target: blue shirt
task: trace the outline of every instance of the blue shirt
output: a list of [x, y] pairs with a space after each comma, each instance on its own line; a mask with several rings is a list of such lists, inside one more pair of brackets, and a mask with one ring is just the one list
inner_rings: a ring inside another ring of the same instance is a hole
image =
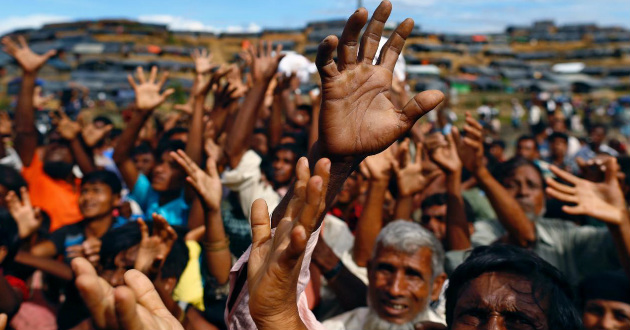
[[145, 220], [148, 221], [152, 221], [152, 214], [156, 213], [164, 217], [169, 224], [175, 226], [186, 226], [187, 224], [189, 210], [190, 206], [186, 202], [184, 198], [184, 192], [183, 188], [179, 197], [163, 205], [159, 205], [159, 193], [152, 188], [149, 179], [143, 174], [139, 174], [138, 178], [129, 197], [137, 202], [144, 212]]

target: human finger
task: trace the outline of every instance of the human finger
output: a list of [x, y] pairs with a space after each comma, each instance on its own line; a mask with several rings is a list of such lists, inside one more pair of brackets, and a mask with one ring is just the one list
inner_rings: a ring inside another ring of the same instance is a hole
[[338, 70], [342, 71], [346, 69], [353, 69], [357, 62], [358, 41], [360, 33], [367, 21], [368, 14], [366, 8], [359, 8], [350, 16], [345, 25], [337, 47], [337, 64]]
[[136, 298], [133, 290], [125, 286], [120, 286], [114, 289], [115, 310], [117, 318], [122, 328], [126, 330], [144, 330], [144, 327], [137, 312]]
[[561, 169], [554, 165], [551, 165], [549, 168], [553, 174], [565, 181], [574, 185], [578, 183], [581, 179]]
[[318, 47], [316, 58], [316, 65], [318, 69], [320, 75], [322, 79], [335, 77], [340, 74], [338, 67], [333, 58], [333, 53], [339, 42], [336, 36], [332, 35], [327, 37], [322, 41]]
[[23, 205], [30, 207], [32, 206], [30, 198], [30, 195], [27, 188], [25, 187], [21, 187], [20, 190], [21, 200]]
[[552, 188], [561, 192], [568, 194], [575, 195], [576, 193], [576, 189], [575, 187], [571, 187], [560, 183], [556, 181], [551, 178], [547, 178], [546, 181], [547, 185]]
[[385, 24], [390, 15], [392, 8], [390, 1], [386, 0], [380, 3], [380, 4], [374, 12], [361, 39], [360, 49], [359, 50], [358, 61], [367, 63], [368, 64], [372, 64], [373, 60], [376, 55]]
[[411, 127], [416, 121], [418, 119], [427, 113], [432, 110], [439, 104], [443, 101], [444, 97], [443, 93], [437, 90], [428, 90], [415, 95], [413, 99], [411, 100], [403, 107], [402, 112], [406, 118]]
[[142, 84], [146, 83], [146, 79], [145, 77], [143, 68], [140, 66], [138, 66], [136, 70], [136, 77], [138, 80], [140, 84]]
[[298, 223], [306, 228], [306, 235], [309, 236], [313, 231], [316, 225], [318, 218], [319, 209], [322, 197], [321, 193], [323, 188], [323, 181], [321, 177], [317, 176], [314, 176], [310, 178], [306, 188], [307, 191], [306, 196], [306, 201], [298, 218]]
[[267, 241], [271, 238], [271, 231], [269, 213], [267, 205], [264, 199], [256, 199], [252, 205], [251, 210], [251, 220], [252, 242], [252, 250], [254, 250]]
[[569, 203], [578, 204], [579, 200], [575, 195], [572, 195], [562, 192], [551, 187], [547, 187], [545, 191], [551, 197], [558, 200]]
[[414, 22], [412, 18], [407, 18], [399, 25], [382, 48], [379, 58], [378, 63], [385, 68], [392, 72], [393, 72], [395, 65], [407, 39], [414, 27]]
[[154, 84], [157, 78], [157, 75], [158, 71], [157, 66], [155, 66], [155, 65], [151, 67], [149, 78], [148, 82]]
[[144, 274], [137, 270], [131, 269], [124, 274], [124, 280], [126, 284], [133, 292], [136, 297], [139, 304], [154, 314], [160, 314], [164, 311], [167, 311], [165, 306], [151, 281]]
[[149, 236], [149, 232], [148, 227], [144, 220], [140, 218], [137, 221], [140, 230], [141, 236], [141, 240], [144, 240], [148, 238]]
[[127, 76], [127, 79], [129, 83], [134, 90], [136, 90], [137, 85], [136, 84], [133, 78], [129, 73]]

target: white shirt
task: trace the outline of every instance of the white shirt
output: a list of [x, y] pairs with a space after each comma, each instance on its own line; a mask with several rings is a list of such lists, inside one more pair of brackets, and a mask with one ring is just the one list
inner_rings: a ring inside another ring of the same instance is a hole
[[[364, 329], [364, 325], [369, 314], [374, 312], [367, 307], [360, 307], [353, 310], [337, 316], [323, 322], [323, 326], [328, 330], [360, 330]], [[438, 316], [432, 309], [428, 308], [424, 313], [424, 316], [417, 321], [428, 321], [446, 324], [444, 318]]]

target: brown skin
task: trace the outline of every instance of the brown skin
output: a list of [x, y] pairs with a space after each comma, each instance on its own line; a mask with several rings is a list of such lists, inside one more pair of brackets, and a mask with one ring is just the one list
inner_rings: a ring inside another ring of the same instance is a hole
[[593, 300], [588, 300], [585, 304], [583, 315], [583, 322], [586, 330], [630, 330], [630, 305], [622, 302], [598, 299]]
[[297, 158], [296, 154], [289, 150], [278, 150], [275, 154], [274, 159], [272, 163], [273, 171], [274, 175], [273, 180], [275, 182], [276, 188], [289, 184], [294, 175]]
[[[433, 272], [431, 262], [432, 251], [425, 247], [418, 249], [413, 255], [401, 252], [389, 247], [379, 247], [374, 257], [370, 261], [368, 267], [368, 275], [369, 283], [368, 288], [370, 304], [382, 320], [397, 324], [403, 324], [412, 321], [415, 316], [426, 309], [429, 302], [438, 298], [443, 283], [445, 279], [445, 274], [432, 281]], [[403, 309], [394, 309], [391, 305], [402, 305]]]
[[600, 145], [603, 144], [606, 137], [606, 133], [605, 129], [601, 127], [596, 127], [598, 128], [593, 129], [591, 133], [590, 132], [589, 137], [591, 141], [591, 146], [595, 149], [594, 151], [598, 150]]
[[110, 215], [113, 209], [120, 202], [120, 196], [112, 193], [111, 189], [108, 185], [101, 183], [87, 183], [82, 185], [79, 198], [79, 207], [81, 212], [85, 219], [92, 219], [99, 218]]
[[518, 143], [516, 150], [516, 155], [527, 159], [532, 161], [539, 158], [538, 151], [536, 148], [536, 145], [534, 140], [523, 140]]
[[548, 299], [535, 299], [532, 294], [532, 284], [524, 277], [510, 273], [500, 272], [487, 272], [472, 280], [461, 290], [453, 314], [451, 330], [472, 330], [481, 329], [504, 330], [543, 330], [548, 329], [547, 316], [544, 311], [547, 307]]
[[185, 174], [181, 167], [176, 163], [168, 152], [162, 153], [161, 160], [154, 166], [152, 173], [152, 182], [151, 184], [153, 189], [159, 192], [180, 192], [184, 186], [185, 180]]
[[447, 212], [447, 205], [445, 204], [443, 205], [434, 205], [422, 210], [422, 221], [421, 225], [425, 228], [430, 231], [435, 235], [438, 240], [443, 241], [446, 236], [446, 224], [445, 219]]
[[147, 175], [151, 173], [153, 168], [155, 165], [155, 158], [153, 154], [151, 153], [148, 153], [144, 154], [138, 154], [132, 157], [135, 166], [138, 171], [139, 172], [143, 174]]
[[568, 142], [561, 138], [555, 138], [549, 143], [551, 158], [555, 165], [562, 165], [566, 156], [568, 149]]
[[524, 212], [537, 215], [541, 213], [545, 204], [545, 198], [542, 181], [538, 171], [531, 166], [521, 166], [515, 170], [513, 174], [504, 180], [502, 183], [505, 188], [512, 198], [513, 197], [521, 207]]
[[337, 206], [346, 206], [358, 198], [360, 191], [360, 187], [358, 179], [359, 174], [355, 172], [349, 176], [344, 183], [341, 190], [337, 196], [336, 201]]

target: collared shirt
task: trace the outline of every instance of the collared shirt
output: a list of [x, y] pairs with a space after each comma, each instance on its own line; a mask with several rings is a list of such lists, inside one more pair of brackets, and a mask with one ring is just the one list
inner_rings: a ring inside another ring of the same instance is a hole
[[[613, 240], [607, 227], [599, 228], [588, 226], [578, 226], [571, 222], [563, 220], [540, 218], [535, 220], [536, 234], [536, 240], [531, 248], [536, 254], [560, 270], [566, 277], [572, 285], [576, 285], [585, 277], [596, 272], [618, 269], [620, 266]], [[480, 220], [475, 225], [475, 232], [471, 238], [473, 247], [492, 244], [502, 237], [507, 233], [499, 221], [495, 220]]]
[[184, 192], [183, 188], [179, 197], [163, 205], [159, 205], [159, 193], [152, 188], [149, 179], [143, 174], [139, 174], [134, 187], [129, 197], [137, 202], [144, 212], [145, 220], [148, 221], [152, 221], [152, 214], [156, 213], [164, 217], [170, 225], [183, 226], [187, 226], [189, 207], [190, 207], [184, 198]]
[[[337, 316], [323, 322], [323, 326], [328, 330], [357, 330], [364, 329], [364, 325], [369, 314], [370, 313], [375, 313], [367, 307], [360, 307], [353, 310]], [[445, 319], [437, 315], [431, 308], [428, 308], [423, 312], [424, 316], [419, 318], [418, 321], [428, 321], [445, 324]]]

